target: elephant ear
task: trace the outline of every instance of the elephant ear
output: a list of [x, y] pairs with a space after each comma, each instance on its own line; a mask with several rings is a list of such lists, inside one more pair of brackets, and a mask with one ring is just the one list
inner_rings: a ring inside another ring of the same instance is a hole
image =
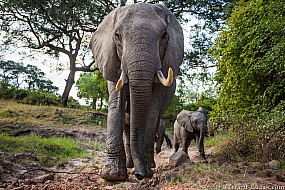
[[114, 28], [116, 20], [116, 15], [119, 8], [117, 8], [109, 13], [103, 20], [99, 25], [97, 29], [93, 34], [89, 45], [92, 50], [93, 56], [98, 67], [104, 78], [110, 81], [117, 82], [120, 76], [120, 68], [121, 66], [119, 57], [118, 57], [116, 48], [112, 37], [114, 33]]
[[182, 110], [177, 116], [177, 121], [180, 126], [185, 128], [187, 131], [192, 132], [193, 132], [193, 128], [191, 122], [191, 116], [193, 112], [192, 111]]
[[181, 64], [183, 59], [184, 53], [184, 41], [183, 32], [179, 22], [172, 12], [166, 7], [162, 4], [157, 4], [157, 6], [161, 7], [164, 11], [166, 16], [165, 21], [167, 25], [167, 31], [169, 38], [167, 45], [166, 44], [164, 55], [162, 59], [162, 65], [163, 73], [166, 75], [170, 66], [173, 70], [175, 78], [177, 76], [179, 71], [179, 67]]

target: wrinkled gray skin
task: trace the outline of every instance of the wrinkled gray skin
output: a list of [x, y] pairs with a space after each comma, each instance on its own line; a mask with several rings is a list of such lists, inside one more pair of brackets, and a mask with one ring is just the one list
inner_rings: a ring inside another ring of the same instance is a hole
[[[168, 136], [165, 132], [165, 125], [163, 121], [161, 119], [160, 121], [157, 127], [156, 126], [155, 144], [155, 150], [157, 154], [162, 151], [161, 150], [161, 149], [164, 139], [166, 139], [167, 145], [170, 147], [168, 148], [172, 148], [172, 144], [171, 141]], [[133, 168], [134, 166], [131, 154], [130, 143], [130, 128], [128, 120], [129, 120], [129, 114], [126, 114], [125, 121], [125, 129], [124, 134], [126, 154], [127, 158], [126, 159], [126, 164], [127, 168]], [[154, 159], [152, 159], [151, 162], [151, 167], [154, 168], [156, 167]], [[147, 136], [146, 139], [148, 139]]]
[[206, 111], [202, 108], [200, 107], [196, 112], [192, 111], [182, 110], [177, 116], [177, 118], [174, 124], [174, 144], [175, 152], [177, 152], [179, 148], [179, 144], [181, 143], [182, 149], [184, 152], [188, 154], [188, 148], [192, 140], [196, 140], [198, 150], [200, 154], [200, 157], [204, 160], [206, 160], [205, 156], [204, 145], [204, 138], [207, 132], [207, 115]]
[[[127, 178], [126, 159], [123, 141], [123, 134], [125, 122], [125, 111], [129, 112], [130, 116], [130, 144], [131, 154], [134, 164], [135, 174], [138, 179], [152, 176], [151, 165], [153, 158], [154, 145], [156, 128], [160, 117], [172, 101], [174, 94], [176, 84], [175, 79], [178, 73], [183, 57], [183, 33], [178, 21], [175, 17], [164, 5], [156, 4], [138, 3], [117, 8], [107, 15], [98, 27], [97, 31], [93, 35], [90, 44], [95, 61], [104, 78], [108, 79], [109, 103], [107, 121], [106, 162], [100, 173], [101, 177], [107, 180], [124, 180]], [[173, 82], [170, 86], [163, 86], [157, 78], [157, 72], [161, 69], [165, 77], [167, 77], [169, 68], [172, 68], [174, 77]], [[122, 72], [124, 76], [123, 86], [118, 93], [116, 90], [116, 85]], [[130, 110], [126, 109], [129, 104]]]

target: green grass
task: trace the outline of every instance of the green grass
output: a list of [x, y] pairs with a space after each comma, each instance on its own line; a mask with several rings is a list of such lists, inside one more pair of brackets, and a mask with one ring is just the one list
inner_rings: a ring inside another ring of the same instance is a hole
[[[88, 128], [99, 127], [105, 126], [106, 120], [106, 115], [101, 112], [90, 110], [81, 110], [77, 109], [65, 108], [53, 106], [41, 106], [24, 104], [18, 103], [12, 100], [6, 100], [0, 99], [0, 128], [7, 125], [10, 126], [29, 126], [33, 127], [35, 126], [39, 127], [44, 126], [56, 126], [59, 128], [69, 128], [67, 129], [82, 127]], [[100, 122], [101, 125], [97, 124]]]
[[230, 138], [230, 136], [225, 134], [220, 134], [218, 135], [217, 135], [213, 137], [211, 137], [205, 138], [205, 142], [204, 143], [205, 147], [219, 146], [220, 145], [226, 141], [226, 140]]
[[78, 143], [74, 139], [68, 138], [42, 138], [39, 136], [34, 135], [28, 136], [24, 136], [18, 137], [10, 136], [4, 133], [0, 133], [0, 152], [7, 152], [15, 154], [21, 152], [30, 153], [37, 156], [40, 160], [40, 161], [44, 162], [45, 158], [49, 157], [53, 159], [54, 162], [60, 163], [64, 162], [71, 158], [81, 158], [87, 156], [87, 152], [84, 148], [80, 147]]

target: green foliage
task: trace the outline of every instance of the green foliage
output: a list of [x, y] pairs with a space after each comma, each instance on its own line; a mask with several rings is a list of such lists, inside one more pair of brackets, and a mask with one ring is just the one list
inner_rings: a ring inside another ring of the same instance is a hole
[[254, 0], [239, 4], [227, 23], [227, 28], [222, 33], [217, 44], [213, 50], [213, 52], [219, 62], [217, 77], [220, 87], [217, 111], [220, 112], [229, 112], [227, 111], [241, 112], [248, 107], [259, 104], [268, 110], [272, 109], [285, 97], [285, 74], [284, 70], [285, 66], [285, 34], [284, 30], [285, 20], [284, 16], [285, 11], [284, 8], [285, 4], [283, 0], [273, 1]]
[[93, 148], [94, 150], [101, 149], [105, 147], [105, 144], [103, 144], [99, 142], [97, 141], [99, 140], [91, 141], [93, 142], [92, 145], [93, 143]]
[[162, 119], [166, 122], [166, 126], [171, 126], [171, 128], [173, 124], [176, 119], [176, 117], [183, 108], [183, 104], [181, 100], [181, 97], [180, 97], [176, 95], [175, 95], [172, 101], [172, 102], [168, 108], [164, 113]]
[[71, 108], [78, 109], [82, 108], [78, 100], [74, 99], [71, 95], [68, 100], [67, 107]]
[[[86, 150], [78, 145], [76, 141], [70, 138], [43, 138], [34, 135], [30, 136], [26, 136], [18, 137], [9, 136], [4, 133], [0, 133], [0, 142], [1, 140], [0, 149], [1, 152], [12, 152], [16, 154], [21, 152], [30, 153], [36, 156], [41, 160], [42, 158], [42, 164], [45, 166], [52, 164], [64, 162], [71, 158], [78, 158], [85, 157], [87, 154]], [[53, 158], [47, 163], [44, 162], [48, 156], [49, 157]]]
[[214, 147], [212, 146], [218, 147], [222, 144], [228, 139], [229, 139], [229, 135], [223, 134], [219, 134], [217, 135], [216, 135], [212, 137], [205, 138], [205, 142], [204, 143], [205, 147]]
[[59, 105], [60, 99], [60, 97], [59, 96], [52, 93], [48, 93], [39, 91], [31, 91], [27, 97], [26, 97], [21, 101], [19, 102], [32, 105], [49, 105], [47, 106], [54, 105]]
[[79, 79], [77, 80], [76, 85], [79, 91], [78, 93], [78, 97], [83, 98], [85, 98], [86, 102], [91, 105], [92, 109], [96, 109], [98, 104], [99, 106], [99, 110], [101, 110], [104, 105], [108, 101], [108, 97], [107, 82], [99, 71], [95, 71], [94, 73], [85, 73], [81, 74]]
[[212, 52], [218, 62], [218, 70], [216, 78], [219, 84], [219, 92], [217, 102], [211, 114], [212, 123], [218, 128], [222, 130], [228, 130], [233, 138], [225, 148], [225, 152], [234, 157], [239, 156], [257, 160], [267, 161], [273, 159], [284, 159], [284, 140], [285, 135], [284, 132], [285, 127], [284, 120], [285, 74], [284, 70], [285, 66], [285, 32], [284, 28], [285, 22], [285, 2], [281, 0], [274, 1], [256, 0], [252, 0], [244, 2], [242, 0], [238, 5], [227, 22], [227, 26], [220, 36], [217, 44], [212, 50]]

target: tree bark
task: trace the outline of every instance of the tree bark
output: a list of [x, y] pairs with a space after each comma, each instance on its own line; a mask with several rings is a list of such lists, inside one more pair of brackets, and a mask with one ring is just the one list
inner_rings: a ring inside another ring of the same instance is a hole
[[69, 56], [70, 60], [70, 72], [67, 80], [66, 81], [66, 85], [61, 98], [61, 103], [59, 104], [63, 107], [67, 107], [68, 98], [72, 87], [75, 82], [76, 62], [75, 64], [76, 56]]

